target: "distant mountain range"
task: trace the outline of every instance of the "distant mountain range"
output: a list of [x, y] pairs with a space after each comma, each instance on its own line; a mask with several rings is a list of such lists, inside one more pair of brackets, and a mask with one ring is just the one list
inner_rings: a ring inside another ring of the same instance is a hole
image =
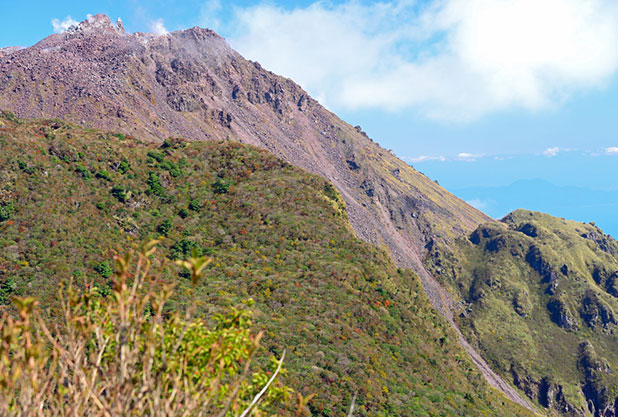
[[496, 187], [471, 187], [452, 189], [452, 192], [494, 218], [500, 218], [517, 209], [522, 208], [550, 213], [556, 216], [579, 221], [593, 221], [605, 231], [613, 236], [618, 236], [618, 190], [597, 190], [589, 188], [569, 186], [557, 186], [548, 181], [538, 179], [518, 180], [508, 186]]

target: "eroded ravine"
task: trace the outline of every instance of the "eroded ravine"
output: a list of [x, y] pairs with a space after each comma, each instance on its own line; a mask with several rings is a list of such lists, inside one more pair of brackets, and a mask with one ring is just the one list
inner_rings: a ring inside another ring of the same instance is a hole
[[[454, 303], [450, 294], [435, 278], [426, 268], [422, 260], [422, 254], [408, 233], [401, 233], [389, 218], [386, 210], [383, 205], [379, 216], [384, 227], [383, 233], [389, 233], [391, 238], [389, 246], [393, 258], [398, 265], [411, 268], [419, 275], [426, 293], [433, 306], [446, 320], [452, 328], [457, 336], [458, 343], [463, 347], [488, 384], [501, 392], [509, 399], [536, 414], [539, 413], [529, 401], [501, 377], [492, 370], [490, 366], [465, 338], [453, 318]], [[359, 215], [358, 208], [354, 201], [349, 199], [348, 193], [335, 181], [348, 205], [347, 209], [350, 222], [358, 237], [364, 240], [374, 243], [371, 235], [367, 234], [367, 225], [363, 217]]]
[[433, 306], [444, 316], [455, 332], [457, 336], [459, 344], [464, 348], [487, 382], [493, 387], [499, 390], [508, 398], [512, 401], [526, 408], [535, 413], [537, 412], [530, 402], [525, 398], [501, 377], [494, 372], [489, 365], [475, 349], [468, 342], [453, 319], [452, 308], [452, 300], [450, 295], [424, 267], [423, 265], [418, 265], [415, 269], [421, 278], [426, 292]]

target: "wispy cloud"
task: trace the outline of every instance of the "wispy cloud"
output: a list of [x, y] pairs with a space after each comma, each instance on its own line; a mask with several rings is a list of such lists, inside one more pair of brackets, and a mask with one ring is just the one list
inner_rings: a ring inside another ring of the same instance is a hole
[[467, 200], [466, 203], [467, 203], [475, 208], [479, 210], [483, 210], [487, 208], [488, 204], [487, 202], [480, 199], [473, 199], [471, 200]]
[[[396, 111], [413, 110], [432, 118], [463, 121], [476, 119], [488, 113], [515, 108], [534, 111], [558, 105], [578, 90], [602, 87], [618, 69], [618, 3], [608, 0], [435, 0], [425, 3], [409, 0], [395, 0], [368, 4], [351, 0], [338, 4], [320, 1], [305, 7], [290, 9], [267, 4], [236, 9], [228, 26], [232, 45], [250, 59], [258, 60], [267, 68], [296, 80], [315, 96], [324, 97], [333, 108], [358, 109], [377, 108]], [[219, 10], [208, 6], [206, 10]]]
[[587, 154], [587, 151], [582, 151], [577, 149], [560, 147], [550, 147], [543, 151], [543, 155], [549, 158], [554, 157], [561, 153], [570, 152], [579, 152], [583, 154]]
[[403, 157], [402, 159], [407, 162], [414, 163], [416, 163], [428, 161], [438, 161], [443, 162], [447, 160], [444, 156], [439, 156], [419, 155], [421, 156], [413, 157]]
[[150, 23], [150, 31], [156, 35], [163, 35], [169, 32], [168, 31], [165, 27], [164, 24], [164, 20], [161, 18], [155, 20]]
[[485, 155], [479, 154], [475, 154], [463, 152], [457, 155], [457, 159], [462, 161], [473, 162], [477, 160], [477, 159], [482, 157]]
[[553, 157], [557, 155], [558, 153], [562, 151], [562, 149], [558, 147], [552, 147], [547, 149], [542, 153], [546, 156], [549, 157]]
[[609, 147], [605, 149], [605, 153], [611, 155], [618, 155], [618, 147]]
[[210, 28], [214, 30], [219, 30], [221, 23], [219, 16], [219, 14], [222, 10], [222, 5], [220, 0], [206, 0], [202, 6], [200, 12], [200, 19], [203, 26]]
[[57, 18], [55, 18], [51, 20], [51, 25], [52, 23], [54, 33], [60, 33], [64, 32], [70, 28], [72, 26], [78, 25], [80, 23], [74, 19], [70, 16], [66, 16], [62, 21]]

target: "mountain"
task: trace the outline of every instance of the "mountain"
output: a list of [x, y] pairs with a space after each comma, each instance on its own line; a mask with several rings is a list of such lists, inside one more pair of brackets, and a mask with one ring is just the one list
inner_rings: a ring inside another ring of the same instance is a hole
[[[493, 220], [457, 198], [374, 142], [358, 127], [352, 127], [324, 108], [291, 80], [278, 76], [243, 58], [213, 31], [196, 27], [159, 36], [143, 33], [127, 34], [121, 23], [113, 24], [105, 15], [95, 15], [64, 33], [52, 35], [30, 48], [6, 50], [0, 60], [0, 108], [12, 111], [21, 117], [58, 118], [88, 126], [131, 135], [142, 141], [161, 143], [165, 138], [180, 136], [195, 140], [234, 140], [266, 149], [282, 159], [331, 181], [345, 200], [347, 215], [357, 236], [366, 241], [386, 248], [399, 266], [413, 268], [421, 278], [430, 300], [450, 320], [449, 297], [425, 269], [423, 262], [428, 247], [439, 243], [449, 248], [458, 237], [468, 234], [478, 225]], [[481, 358], [466, 345], [490, 382], [516, 400], [526, 403], [490, 370]]]
[[[0, 302], [15, 293], [39, 295], [48, 305], [50, 318], [59, 277], [71, 275], [83, 283], [83, 277], [98, 274], [96, 283], [104, 294], [110, 269], [105, 260], [126, 243], [163, 234], [168, 258], [184, 257], [194, 249], [217, 258], [202, 288], [204, 308], [216, 310], [255, 297], [259, 325], [265, 327], [272, 352], [293, 345], [287, 382], [304, 393], [319, 392], [312, 409], [317, 415], [344, 415], [354, 392], [359, 392], [359, 415], [525, 415], [528, 411], [493, 394], [480, 376], [520, 405], [554, 415], [608, 417], [618, 415], [618, 357], [615, 350], [618, 319], [618, 243], [593, 224], [579, 223], [532, 211], [516, 210], [497, 222], [460, 200], [371, 140], [359, 127], [352, 127], [327, 110], [294, 83], [242, 58], [211, 30], [195, 28], [160, 35], [130, 33], [99, 14], [60, 34], [55, 34], [28, 48], [0, 49], [0, 106], [22, 117], [55, 119], [24, 121], [6, 112], [0, 120]], [[459, 190], [467, 200], [489, 195], [498, 202], [506, 191], [530, 197], [521, 203], [532, 207], [552, 192], [559, 210], [575, 198], [597, 203], [598, 194], [584, 190], [522, 181], [505, 190]], [[167, 275], [183, 286], [182, 276]]]
[[161, 271], [160, 279], [176, 284], [176, 295], [170, 302], [171, 308], [182, 310], [190, 300], [184, 291], [192, 286], [190, 277], [169, 267], [171, 260], [188, 256], [194, 251], [214, 258], [197, 287], [198, 311], [208, 317], [253, 299], [256, 325], [266, 330], [263, 342], [267, 352], [279, 355], [287, 347], [285, 383], [306, 395], [319, 394], [309, 405], [314, 416], [346, 415], [356, 393], [356, 416], [395, 415], [416, 416], [439, 415], [476, 415], [531, 416], [527, 410], [510, 402], [489, 387], [458, 344], [456, 334], [432, 306], [424, 293], [419, 277], [410, 270], [397, 268], [384, 250], [356, 239], [345, 212], [345, 204], [330, 182], [291, 165], [258, 148], [233, 142], [166, 140], [161, 144], [145, 143], [123, 134], [82, 128], [57, 120], [21, 120], [9, 113], [0, 114], [0, 308], [6, 308], [12, 295], [39, 297], [48, 320], [63, 317], [56, 300], [59, 284], [70, 278], [81, 289], [93, 280], [103, 298], [111, 294], [111, 257], [141, 242], [161, 237], [160, 250], [167, 261], [158, 260], [154, 268]]
[[460, 307], [459, 324], [466, 336], [492, 365], [499, 372], [538, 404], [562, 415], [608, 417], [618, 414], [618, 379], [615, 368], [618, 363], [615, 346], [618, 341], [618, 282], [618, 243], [593, 224], [581, 223], [526, 210], [516, 210], [497, 223], [481, 225], [466, 239], [459, 239], [456, 250], [434, 251], [430, 257], [433, 271], [452, 292], [459, 295]]
[[[496, 374], [460, 333], [452, 316], [450, 296], [425, 268], [427, 257], [439, 249], [444, 253], [459, 251], [457, 241], [467, 238], [480, 224], [495, 223], [491, 218], [454, 196], [367, 137], [360, 127], [352, 127], [324, 108], [292, 81], [265, 70], [257, 63], [246, 60], [228, 46], [224, 39], [209, 29], [193, 28], [158, 36], [143, 33], [127, 34], [121, 23], [113, 24], [106, 16], [96, 15], [63, 33], [52, 35], [31, 47], [4, 49], [0, 55], [0, 107], [26, 118], [57, 118], [92, 128], [116, 132], [119, 138], [131, 137], [130, 144], [141, 142], [160, 146], [167, 138], [182, 137], [195, 141], [230, 141], [257, 146], [292, 164], [329, 180], [343, 198], [347, 217], [356, 237], [387, 250], [398, 267], [413, 269], [419, 276], [430, 301], [453, 328], [455, 338], [466, 350], [487, 381], [519, 404], [530, 407], [520, 394]], [[140, 227], [139, 219], [121, 210], [114, 221], [132, 230]], [[126, 159], [95, 168], [111, 174]], [[160, 168], [170, 173], [175, 170], [164, 162]], [[45, 127], [41, 135], [57, 135]], [[147, 178], [157, 189], [157, 177]], [[171, 181], [165, 173], [158, 181]], [[123, 186], [114, 193], [122, 197]], [[185, 241], [179, 248], [190, 248]], [[105, 153], [93, 156], [98, 161]], [[44, 146], [40, 152], [50, 152]], [[61, 253], [71, 253], [70, 247]]]

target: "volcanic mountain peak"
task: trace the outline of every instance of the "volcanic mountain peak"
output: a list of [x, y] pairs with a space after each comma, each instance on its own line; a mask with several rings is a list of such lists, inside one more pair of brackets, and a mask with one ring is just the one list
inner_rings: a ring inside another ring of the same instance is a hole
[[360, 130], [349, 125], [324, 108], [299, 86], [292, 81], [265, 70], [257, 63], [245, 60], [211, 29], [193, 28], [157, 36], [150, 34], [126, 34], [105, 15], [96, 15], [81, 23], [69, 33], [52, 35], [32, 47], [15, 52], [0, 60], [0, 107], [27, 118], [38, 117], [59, 118], [93, 127], [122, 132], [147, 141], [161, 141], [171, 136], [180, 136], [194, 140], [232, 139], [262, 147], [291, 163], [327, 178], [339, 189], [347, 203], [349, 216], [358, 236], [375, 244], [387, 246], [398, 263], [422, 269], [422, 260], [428, 248], [440, 241], [450, 242], [491, 219], [454, 196], [371, 140]]
[[186, 35], [192, 36], [196, 39], [212, 37], [224, 40], [211, 29], [201, 28], [196, 26], [191, 28], [157, 35], [157, 34], [143, 32], [127, 33], [125, 29], [121, 18], [118, 18], [115, 24], [111, 21], [110, 17], [104, 14], [97, 14], [93, 16], [90, 15], [83, 21], [76, 25], [71, 26], [64, 34], [68, 36], [79, 34], [83, 36], [104, 35], [106, 34], [130, 36], [134, 38], [147, 39], [152, 39], [167, 35], [175, 36], [175, 34]]
[[93, 16], [88, 16], [88, 18], [77, 25], [71, 26], [67, 31], [67, 33], [72, 34], [72, 33], [89, 32], [95, 31], [100, 32], [102, 31], [113, 32], [120, 34], [124, 34], [125, 32], [121, 19], [119, 18], [116, 25], [113, 24], [108, 16], [103, 14], [97, 14]]

